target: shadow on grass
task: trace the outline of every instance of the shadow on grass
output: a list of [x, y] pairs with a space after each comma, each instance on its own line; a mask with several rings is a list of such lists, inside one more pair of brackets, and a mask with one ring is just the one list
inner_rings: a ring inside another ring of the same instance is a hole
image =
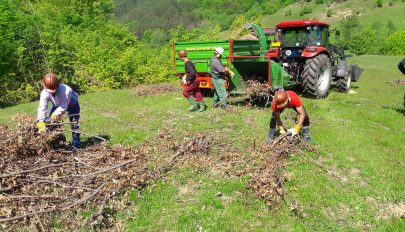
[[[81, 140], [81, 146], [82, 148], [86, 148], [97, 145], [104, 142], [104, 141], [98, 138], [94, 137], [86, 137], [86, 138]], [[97, 135], [97, 136], [102, 138], [108, 141], [110, 140], [110, 136], [108, 135]]]
[[386, 109], [394, 111], [401, 114], [405, 115], [405, 109], [403, 108], [388, 106], [382, 106], [383, 109]]
[[0, 109], [2, 109], [16, 105], [12, 103], [0, 102]]

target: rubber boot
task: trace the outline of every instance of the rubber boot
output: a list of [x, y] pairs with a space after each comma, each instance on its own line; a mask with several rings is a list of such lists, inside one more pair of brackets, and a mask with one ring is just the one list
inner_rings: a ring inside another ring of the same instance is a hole
[[307, 142], [311, 142], [313, 141], [309, 134], [309, 127], [303, 127], [302, 131], [304, 138]]
[[275, 138], [275, 132], [276, 128], [270, 128], [267, 140], [267, 144], [271, 144], [273, 142]]
[[187, 99], [191, 105], [188, 109], [188, 111], [194, 111], [198, 110], [199, 107], [198, 107], [197, 103], [194, 98], [195, 97], [191, 97]]
[[196, 111], [198, 112], [202, 112], [206, 110], [207, 108], [207, 107], [204, 101], [198, 103], [199, 107], [200, 108]]
[[222, 109], [226, 109], [230, 107], [230, 105], [229, 104], [225, 102], [226, 103], [222, 103], [220, 106]]

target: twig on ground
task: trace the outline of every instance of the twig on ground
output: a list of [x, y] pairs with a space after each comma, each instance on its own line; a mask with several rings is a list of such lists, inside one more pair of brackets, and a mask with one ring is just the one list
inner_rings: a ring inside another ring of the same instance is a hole
[[52, 167], [56, 167], [63, 166], [63, 164], [50, 164], [52, 165], [48, 165], [33, 169], [21, 171], [19, 172], [3, 174], [4, 175], [0, 175], [0, 178], [2, 178], [18, 175], [24, 174], [37, 171], [48, 168]]
[[84, 202], [85, 202], [97, 194], [107, 183], [102, 183], [104, 184], [101, 184], [99, 188], [98, 188], [94, 191], [93, 192], [93, 193], [88, 196], [84, 197], [72, 204], [64, 206], [61, 209], [62, 211], [73, 207], [77, 205], [82, 204]]
[[89, 188], [84, 186], [70, 186], [54, 181], [50, 180], [50, 179], [45, 177], [41, 177], [29, 175], [28, 177], [33, 178], [39, 179], [39, 180], [35, 182], [42, 183], [48, 183], [57, 185], [63, 188], [72, 189], [82, 189], [90, 191], [94, 191], [94, 189], [93, 188]]
[[99, 174], [113, 170], [121, 167], [133, 162], [137, 161], [139, 159], [132, 159], [125, 162], [121, 163], [117, 165], [112, 166], [102, 170], [100, 170], [96, 172], [91, 173], [83, 175], [76, 175], [62, 176], [55, 178], [57, 179], [61, 179], [74, 177], [83, 178], [91, 177]]
[[46, 231], [44, 226], [38, 215], [35, 213], [34, 215], [36, 219], [38, 222], [40, 229], [41, 232], [45, 232]]
[[74, 160], [83, 165], [87, 167], [91, 168], [95, 170], [99, 170], [99, 168], [97, 168], [82, 161], [77, 157], [75, 157]]

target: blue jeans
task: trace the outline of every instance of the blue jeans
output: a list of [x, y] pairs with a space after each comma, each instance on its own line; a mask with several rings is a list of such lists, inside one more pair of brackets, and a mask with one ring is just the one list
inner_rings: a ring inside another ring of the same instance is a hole
[[[69, 121], [72, 122], [77, 122], [78, 124], [80, 117], [80, 106], [78, 102], [72, 106], [69, 106], [69, 108], [67, 110], [69, 117]], [[79, 149], [81, 146], [80, 137], [80, 133], [74, 131], [78, 131], [79, 127], [79, 125], [77, 124], [72, 124], [71, 127], [72, 131], [73, 129], [72, 136], [72, 143], [73, 147]], [[53, 106], [50, 112], [51, 115], [55, 110], [56, 110], [58, 106]]]

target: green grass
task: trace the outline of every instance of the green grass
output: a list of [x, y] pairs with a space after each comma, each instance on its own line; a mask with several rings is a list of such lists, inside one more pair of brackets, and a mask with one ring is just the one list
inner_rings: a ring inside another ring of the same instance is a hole
[[[405, 227], [404, 219], [383, 219], [378, 216], [390, 203], [405, 202], [405, 175], [403, 171], [405, 163], [405, 119], [402, 114], [404, 87], [387, 84], [391, 80], [403, 78], [396, 66], [401, 57], [383, 56], [363, 56], [350, 58], [352, 63], [357, 63], [365, 69], [360, 81], [353, 85], [354, 94], [343, 94], [333, 90], [325, 100], [302, 99], [310, 115], [312, 123], [311, 133], [320, 154], [307, 154], [341, 173], [347, 179], [343, 180], [329, 176], [324, 171], [299, 155], [291, 155], [285, 170], [294, 176], [285, 186], [285, 200], [272, 209], [268, 209], [264, 203], [254, 197], [254, 193], [248, 187], [249, 176], [228, 176], [201, 170], [191, 167], [174, 172], [154, 186], [146, 189], [140, 194], [132, 192], [130, 199], [135, 206], [132, 212], [126, 212], [119, 216], [125, 221], [127, 231], [233, 231], [355, 231], [364, 230], [387, 231], [403, 231]], [[179, 92], [159, 96], [135, 97], [130, 90], [115, 90], [79, 96], [83, 115], [81, 127], [84, 133], [109, 136], [109, 142], [136, 146], [155, 136], [158, 131], [170, 128], [180, 137], [198, 131], [217, 137], [212, 146], [216, 146], [221, 142], [229, 144], [244, 152], [254, 142], [265, 143], [271, 111], [267, 109], [256, 109], [234, 106], [234, 112], [228, 113], [220, 109], [210, 109], [202, 113], [190, 113], [186, 111], [188, 104]], [[16, 113], [24, 112], [35, 115], [36, 102], [0, 108], [0, 122], [8, 123]], [[297, 201], [305, 217], [298, 217], [290, 212], [289, 204]], [[212, 99], [206, 98], [210, 105]], [[221, 155], [214, 152], [210, 155]]]

